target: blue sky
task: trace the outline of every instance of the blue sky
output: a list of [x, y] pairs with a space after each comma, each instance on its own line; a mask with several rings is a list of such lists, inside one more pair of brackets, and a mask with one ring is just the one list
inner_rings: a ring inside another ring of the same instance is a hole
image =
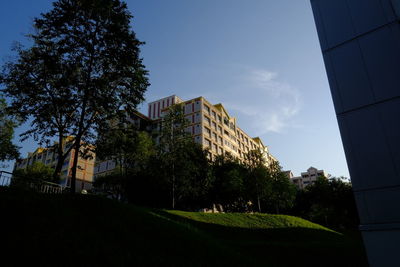
[[[238, 125], [252, 136], [260, 136], [271, 152], [280, 162], [284, 169], [291, 169], [296, 176], [311, 166], [323, 169], [335, 176], [349, 176], [333, 106], [309, 0], [248, 0], [199, 0], [195, 1], [179, 0], [157, 0], [135, 1], [127, 1], [129, 8], [134, 15], [133, 28], [140, 40], [147, 42], [142, 48], [144, 63], [149, 71], [151, 84], [146, 94], [146, 102], [174, 94], [184, 99], [203, 96], [213, 103], [223, 103], [231, 115], [237, 117]], [[0, 60], [2, 64], [12, 53], [10, 49], [14, 41], [26, 42], [23, 35], [31, 31], [32, 19], [51, 8], [51, 0], [1, 0], [0, 5]], [[22, 154], [35, 149], [36, 145], [32, 139], [20, 144]], [[140, 107], [141, 111], [147, 114], [147, 104]], [[16, 132], [21, 133], [28, 126], [24, 125]]]

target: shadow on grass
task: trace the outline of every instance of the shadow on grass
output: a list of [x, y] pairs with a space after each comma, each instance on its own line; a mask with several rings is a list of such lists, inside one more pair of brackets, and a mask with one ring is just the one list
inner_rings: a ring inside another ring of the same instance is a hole
[[268, 229], [262, 228], [249, 228], [231, 227], [213, 223], [206, 223], [187, 218], [183, 216], [172, 214], [164, 210], [154, 210], [155, 213], [174, 221], [178, 221], [183, 223], [190, 228], [194, 228], [209, 234], [239, 251], [247, 257], [251, 257], [255, 262], [262, 263], [266, 261], [277, 266], [289, 266], [293, 265], [300, 266], [368, 266], [365, 251], [361, 239], [355, 238], [357, 235], [348, 236], [335, 232], [325, 230], [299, 227], [275, 228]]
[[123, 204], [102, 197], [78, 195], [47, 195], [0, 188], [0, 209], [1, 249], [2, 261], [13, 260], [15, 266], [22, 265], [27, 259], [31, 265], [46, 266], [227, 266], [366, 266], [365, 255], [359, 242], [341, 235], [327, 231], [303, 228], [259, 229], [251, 229], [225, 226], [195, 221], [160, 210], [155, 210]]
[[236, 254], [231, 248], [219, 243], [215, 238], [186, 228], [181, 223], [169, 220], [154, 214], [148, 209], [125, 204], [96, 196], [84, 195], [47, 195], [24, 191], [0, 188], [0, 206], [1, 218], [0, 222], [1, 236], [0, 247], [2, 262], [11, 262], [10, 266], [23, 266], [27, 260], [29, 265], [46, 266], [245, 266], [252, 265], [251, 261]]

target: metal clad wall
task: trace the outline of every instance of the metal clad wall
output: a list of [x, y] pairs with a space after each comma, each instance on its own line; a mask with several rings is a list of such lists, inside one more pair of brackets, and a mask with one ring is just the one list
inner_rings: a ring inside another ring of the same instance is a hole
[[361, 222], [361, 228], [371, 266], [395, 266], [400, 263], [398, 257], [400, 238], [400, 66], [400, 25], [395, 10], [399, 9], [399, 0], [311, 0], [313, 11], [330, 86], [357, 204]]

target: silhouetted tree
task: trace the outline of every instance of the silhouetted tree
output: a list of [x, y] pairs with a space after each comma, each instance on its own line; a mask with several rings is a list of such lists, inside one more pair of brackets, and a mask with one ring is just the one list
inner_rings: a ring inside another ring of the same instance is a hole
[[20, 169], [14, 170], [10, 185], [10, 186], [15, 187], [27, 189], [34, 189], [35, 187], [52, 180], [52, 176], [53, 170], [48, 166], [47, 166], [41, 162], [36, 162], [24, 169]]
[[341, 229], [347, 228], [354, 229], [358, 227], [359, 221], [358, 215], [352, 189], [351, 183], [345, 182], [344, 179], [334, 178], [327, 179], [323, 177], [319, 177], [315, 183], [307, 186], [304, 190], [299, 190], [296, 198], [295, 205], [293, 209], [293, 214], [305, 218], [332, 228]]
[[156, 152], [154, 143], [148, 133], [138, 130], [135, 125], [121, 118], [121, 120], [107, 123], [99, 133], [96, 146], [96, 157], [100, 160], [113, 160], [116, 164], [116, 171], [111, 175], [105, 178], [101, 178], [96, 184], [105, 187], [108, 178], [110, 181], [110, 187], [118, 189], [118, 194], [125, 200], [128, 195], [128, 191], [133, 192], [128, 188], [139, 184], [141, 184], [134, 180], [138, 179], [147, 167], [150, 159]]
[[[117, 115], [119, 109], [133, 110], [143, 99], [143, 95], [148, 85], [147, 72], [143, 66], [139, 48], [143, 43], [138, 40], [131, 28], [130, 23], [132, 16], [129, 12], [125, 3], [119, 0], [59, 0], [53, 3], [53, 9], [34, 20], [34, 33], [29, 35], [34, 45], [30, 48], [24, 50], [21, 46], [15, 47], [18, 54], [16, 61], [6, 64], [0, 80], [6, 87], [4, 91], [12, 100], [11, 106], [24, 119], [31, 118], [31, 129], [24, 133], [42, 142], [48, 142], [54, 136], [58, 136], [59, 146], [57, 152], [59, 157], [55, 175], [59, 175], [60, 166], [71, 148], [75, 148], [75, 152], [72, 172], [71, 191], [75, 192], [76, 171], [81, 144], [94, 142], [95, 131], [102, 122], [110, 120]], [[68, 150], [64, 151], [62, 139], [70, 135], [75, 137], [73, 144]]]
[[173, 210], [175, 208], [176, 200], [177, 179], [184, 178], [176, 174], [184, 171], [176, 166], [182, 159], [182, 153], [188, 146], [192, 145], [193, 141], [192, 137], [186, 130], [189, 124], [188, 120], [184, 116], [183, 106], [180, 104], [175, 105], [171, 106], [166, 114], [162, 119], [161, 124], [161, 130], [159, 136], [159, 146], [158, 144], [159, 158], [160, 162], [165, 172], [165, 176], [164, 176], [170, 185], [171, 189], [171, 206]]
[[271, 190], [266, 198], [267, 202], [271, 209], [273, 208], [278, 215], [282, 209], [286, 211], [289, 210], [293, 207], [296, 196], [296, 187], [291, 182], [287, 176], [283, 173], [279, 162], [273, 161], [267, 168], [268, 172], [271, 183]]
[[2, 98], [0, 98], [0, 162], [8, 160], [18, 159], [20, 155], [19, 153], [19, 149], [12, 141], [14, 134], [14, 129], [17, 125], [17, 121], [15, 117], [10, 116], [9, 112], [7, 109], [6, 101]]
[[261, 206], [262, 201], [271, 193], [271, 178], [267, 168], [265, 164], [265, 160], [261, 151], [257, 150], [250, 150], [245, 156], [245, 163], [248, 173], [245, 181], [246, 183], [246, 190], [248, 197], [252, 202], [257, 204], [257, 208], [260, 213], [262, 211]]
[[210, 197], [214, 203], [217, 203], [223, 205], [224, 209], [228, 211], [243, 211], [247, 210], [247, 201], [245, 194], [245, 178], [247, 174], [246, 168], [241, 164], [230, 154], [217, 156], [212, 164], [213, 174], [213, 184]]

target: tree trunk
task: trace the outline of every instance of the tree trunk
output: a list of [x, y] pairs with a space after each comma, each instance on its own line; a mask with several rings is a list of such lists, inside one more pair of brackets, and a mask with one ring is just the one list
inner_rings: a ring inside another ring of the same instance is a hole
[[[64, 154], [64, 147], [62, 135], [60, 133], [59, 138], [59, 143], [57, 147], [57, 156], [58, 154], [57, 164], [53, 174], [53, 182], [58, 183], [60, 178], [61, 174], [62, 167], [65, 159]], [[54, 154], [56, 154], [56, 151], [54, 151]]]
[[64, 159], [59, 155], [58, 158], [56, 167], [53, 173], [53, 181], [54, 183], [58, 183], [60, 180], [61, 172], [63, 164]]
[[80, 148], [81, 144], [81, 140], [84, 130], [84, 122], [86, 110], [87, 100], [88, 102], [87, 96], [85, 96], [83, 102], [81, 114], [79, 123], [78, 132], [78, 133], [75, 140], [74, 147], [75, 145], [74, 159], [72, 168], [71, 187], [71, 193], [75, 195], [76, 183], [76, 176], [77, 166]]
[[175, 179], [174, 166], [174, 162], [172, 165], [172, 209], [175, 209]]
[[258, 210], [261, 214], [261, 207], [260, 202], [260, 198], [261, 197], [257, 196], [258, 208]]
[[74, 194], [75, 194], [76, 188], [76, 178], [77, 166], [79, 155], [80, 145], [81, 137], [77, 137], [77, 138], [74, 145], [75, 146], [73, 164], [72, 169], [71, 186], [71, 193]]

